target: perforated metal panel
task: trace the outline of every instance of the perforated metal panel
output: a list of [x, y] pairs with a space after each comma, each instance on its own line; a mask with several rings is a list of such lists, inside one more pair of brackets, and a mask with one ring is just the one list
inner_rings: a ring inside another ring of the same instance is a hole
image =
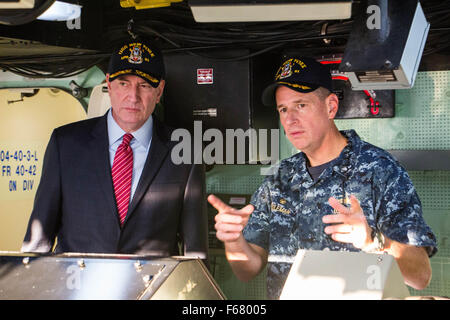
[[213, 262], [212, 274], [227, 298], [235, 300], [256, 300], [267, 299], [266, 292], [266, 270], [262, 271], [260, 274], [250, 281], [246, 283], [239, 281], [234, 274], [224, 255], [217, 254], [213, 256], [212, 262]]
[[265, 176], [261, 175], [260, 169], [264, 166], [254, 165], [219, 165], [206, 174], [206, 185], [208, 193], [217, 193], [240, 194], [253, 194], [263, 181]]
[[411, 90], [396, 90], [396, 109], [394, 118], [380, 119], [335, 120], [339, 130], [355, 129], [361, 138], [375, 145], [385, 149], [412, 150], [450, 150], [450, 71], [437, 71], [435, 72], [422, 72], [418, 74], [415, 85]]
[[[228, 194], [243, 194], [252, 195], [266, 176], [261, 175], [260, 169], [264, 166], [254, 165], [245, 166], [241, 165], [220, 165], [215, 167], [206, 174], [206, 185], [208, 194], [214, 193], [217, 194], [223, 193]], [[247, 299], [252, 300], [266, 299], [266, 274], [265, 270], [254, 279], [246, 283], [239, 281], [233, 273], [225, 257], [223, 250], [218, 249], [210, 251], [210, 257], [211, 271], [213, 276], [228, 299], [239, 300], [243, 300]]]
[[425, 289], [420, 291], [416, 290], [410, 288], [410, 292], [412, 296], [429, 296], [450, 297], [450, 258], [442, 258], [436, 257], [431, 259], [431, 265], [433, 272], [433, 274], [430, 285]]

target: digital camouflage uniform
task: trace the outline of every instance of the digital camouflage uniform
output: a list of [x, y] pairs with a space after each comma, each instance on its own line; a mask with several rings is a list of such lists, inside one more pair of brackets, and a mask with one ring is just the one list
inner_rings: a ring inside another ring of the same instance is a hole
[[253, 195], [251, 201], [255, 208], [243, 233], [247, 241], [265, 249], [270, 253], [267, 268], [267, 292], [269, 300], [278, 298], [298, 249], [349, 251], [360, 251], [351, 244], [337, 242], [324, 232], [325, 225], [322, 221], [322, 217], [333, 213], [333, 209], [328, 203], [329, 197], [334, 197], [344, 203], [349, 203], [348, 197], [353, 193], [359, 201], [370, 227], [381, 232], [390, 239], [403, 243], [425, 247], [430, 257], [436, 252], [436, 238], [422, 217], [421, 202], [407, 173], [393, 157], [385, 151], [361, 140], [354, 130], [340, 132], [347, 137], [348, 143], [337, 159], [333, 160], [328, 168], [323, 171], [315, 183], [307, 171], [305, 154], [301, 152], [280, 162], [279, 167], [275, 174], [266, 178], [263, 183]]

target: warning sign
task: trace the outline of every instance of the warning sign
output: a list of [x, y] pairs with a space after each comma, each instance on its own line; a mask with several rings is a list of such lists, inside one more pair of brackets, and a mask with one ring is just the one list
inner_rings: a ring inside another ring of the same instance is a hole
[[207, 68], [209, 69], [197, 69], [197, 84], [213, 84], [213, 69], [211, 68]]

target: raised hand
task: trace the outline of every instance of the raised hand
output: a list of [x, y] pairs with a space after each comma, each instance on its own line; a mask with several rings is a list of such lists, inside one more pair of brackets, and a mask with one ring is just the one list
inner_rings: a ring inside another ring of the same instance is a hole
[[336, 199], [332, 197], [328, 201], [331, 207], [332, 207], [339, 213], [325, 216], [321, 219], [325, 223], [335, 223], [335, 225], [328, 226], [324, 228], [325, 233], [330, 234], [333, 240], [345, 243], [352, 243], [356, 248], [363, 249], [367, 246], [372, 243], [371, 230], [359, 202], [355, 196], [351, 195], [350, 198], [350, 208], [343, 205]]
[[249, 217], [255, 208], [250, 204], [240, 209], [236, 209], [227, 205], [217, 197], [214, 195], [210, 195], [207, 200], [214, 208], [218, 210], [218, 213], [215, 217], [216, 225], [215, 223], [216, 235], [218, 239], [224, 242], [232, 242], [237, 240], [240, 236], [242, 232], [248, 221]]

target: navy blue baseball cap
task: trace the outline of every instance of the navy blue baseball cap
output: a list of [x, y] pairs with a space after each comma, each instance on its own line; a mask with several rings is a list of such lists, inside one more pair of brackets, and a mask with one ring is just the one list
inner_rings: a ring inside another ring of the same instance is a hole
[[332, 79], [330, 71], [328, 67], [323, 65], [314, 59], [306, 57], [299, 57], [295, 58], [290, 58], [284, 61], [278, 70], [275, 76], [274, 82], [264, 89], [262, 96], [262, 101], [265, 106], [276, 106], [275, 93], [278, 86], [285, 86], [293, 90], [303, 93], [311, 92], [322, 86], [332, 92]]
[[162, 54], [158, 48], [142, 41], [132, 40], [126, 42], [112, 53], [108, 67], [109, 81], [112, 81], [122, 75], [135, 75], [140, 77], [149, 83], [152, 87], [156, 88], [165, 75], [165, 68]]

